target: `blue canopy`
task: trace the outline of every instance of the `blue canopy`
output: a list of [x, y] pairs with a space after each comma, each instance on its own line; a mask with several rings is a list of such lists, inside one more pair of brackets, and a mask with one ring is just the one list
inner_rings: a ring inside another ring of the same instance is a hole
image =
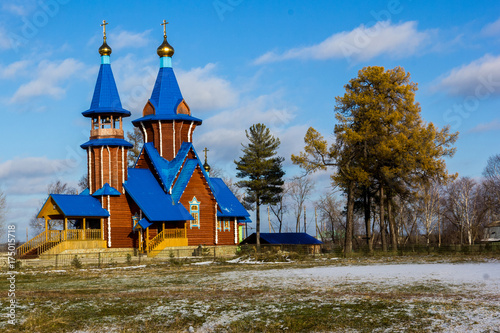
[[92, 196], [104, 196], [108, 195], [113, 196], [118, 196], [122, 194], [116, 189], [112, 187], [107, 183], [105, 183], [104, 186], [92, 194]]
[[108, 217], [109, 215], [108, 211], [102, 208], [101, 204], [99, 200], [91, 196], [87, 195], [79, 195], [57, 194], [51, 194], [42, 208], [39, 214], [42, 212], [49, 201], [51, 197], [56, 205], [65, 217]]
[[[277, 244], [290, 245], [312, 245], [323, 244], [322, 242], [306, 233], [260, 233], [260, 244], [272, 244], [279, 245]], [[243, 244], [256, 244], [256, 233], [254, 233], [241, 242]]]

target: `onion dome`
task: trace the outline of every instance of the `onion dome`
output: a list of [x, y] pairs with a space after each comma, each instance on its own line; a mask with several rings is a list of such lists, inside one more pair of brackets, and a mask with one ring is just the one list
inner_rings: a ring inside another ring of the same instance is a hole
[[104, 39], [103, 43], [99, 49], [99, 54], [102, 56], [108, 56], [112, 53], [112, 49], [110, 47], [106, 42], [106, 37], [104, 37]]
[[168, 42], [166, 36], [164, 36], [164, 40], [162, 44], [157, 48], [157, 54], [161, 57], [172, 57], [174, 53], [174, 49]]

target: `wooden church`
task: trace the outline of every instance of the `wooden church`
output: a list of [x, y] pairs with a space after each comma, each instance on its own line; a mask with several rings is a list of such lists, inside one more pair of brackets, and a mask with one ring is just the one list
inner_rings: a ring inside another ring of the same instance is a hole
[[[88, 188], [79, 195], [50, 194], [37, 217], [45, 219], [45, 231], [18, 248], [18, 255], [25, 256], [46, 253], [59, 253], [67, 249], [102, 248], [137, 248], [140, 252], [154, 255], [168, 247], [230, 245], [238, 244], [243, 238], [243, 226], [248, 220], [249, 214], [221, 179], [209, 177], [209, 164], [202, 162], [193, 145], [193, 131], [203, 123], [201, 119], [192, 116], [190, 108], [183, 98], [172, 67], [173, 47], [168, 43], [164, 21], [164, 40], [157, 50], [160, 60], [160, 67], [150, 99], [146, 103], [141, 117], [131, 122], [142, 131], [144, 142], [141, 152], [133, 168], [127, 168], [127, 154], [132, 145], [124, 139], [123, 120], [132, 113], [122, 107], [110, 63], [111, 50], [106, 41], [106, 24], [103, 20], [104, 41], [99, 49], [101, 63], [90, 108], [82, 113], [91, 123], [89, 140], [80, 146], [87, 152], [88, 176]], [[48, 230], [49, 220], [64, 220], [62, 230]]]

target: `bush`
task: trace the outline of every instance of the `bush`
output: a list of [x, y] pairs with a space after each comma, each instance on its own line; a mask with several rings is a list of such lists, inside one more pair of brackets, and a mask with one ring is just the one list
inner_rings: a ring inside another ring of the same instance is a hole
[[126, 262], [128, 265], [132, 264], [132, 255], [129, 253], [128, 255], [127, 253]]

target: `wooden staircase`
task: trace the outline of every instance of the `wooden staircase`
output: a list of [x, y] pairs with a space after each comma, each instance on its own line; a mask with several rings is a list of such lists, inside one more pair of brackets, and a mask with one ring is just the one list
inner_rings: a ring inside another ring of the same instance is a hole
[[71, 229], [69, 230], [47, 230], [36, 236], [19, 247], [17, 249], [17, 258], [24, 259], [37, 257], [62, 243], [70, 243], [75, 241], [96, 240], [101, 240], [101, 229], [89, 229], [85, 230], [77, 229]]
[[186, 229], [175, 228], [177, 229], [164, 229], [148, 242], [146, 249], [148, 257], [154, 257], [164, 249], [167, 247], [188, 246], [188, 240], [186, 236]]
[[47, 230], [28, 241], [22, 245], [17, 249], [17, 256], [22, 259], [27, 258], [32, 258], [39, 255], [48, 250], [52, 248], [63, 241], [61, 230]]

